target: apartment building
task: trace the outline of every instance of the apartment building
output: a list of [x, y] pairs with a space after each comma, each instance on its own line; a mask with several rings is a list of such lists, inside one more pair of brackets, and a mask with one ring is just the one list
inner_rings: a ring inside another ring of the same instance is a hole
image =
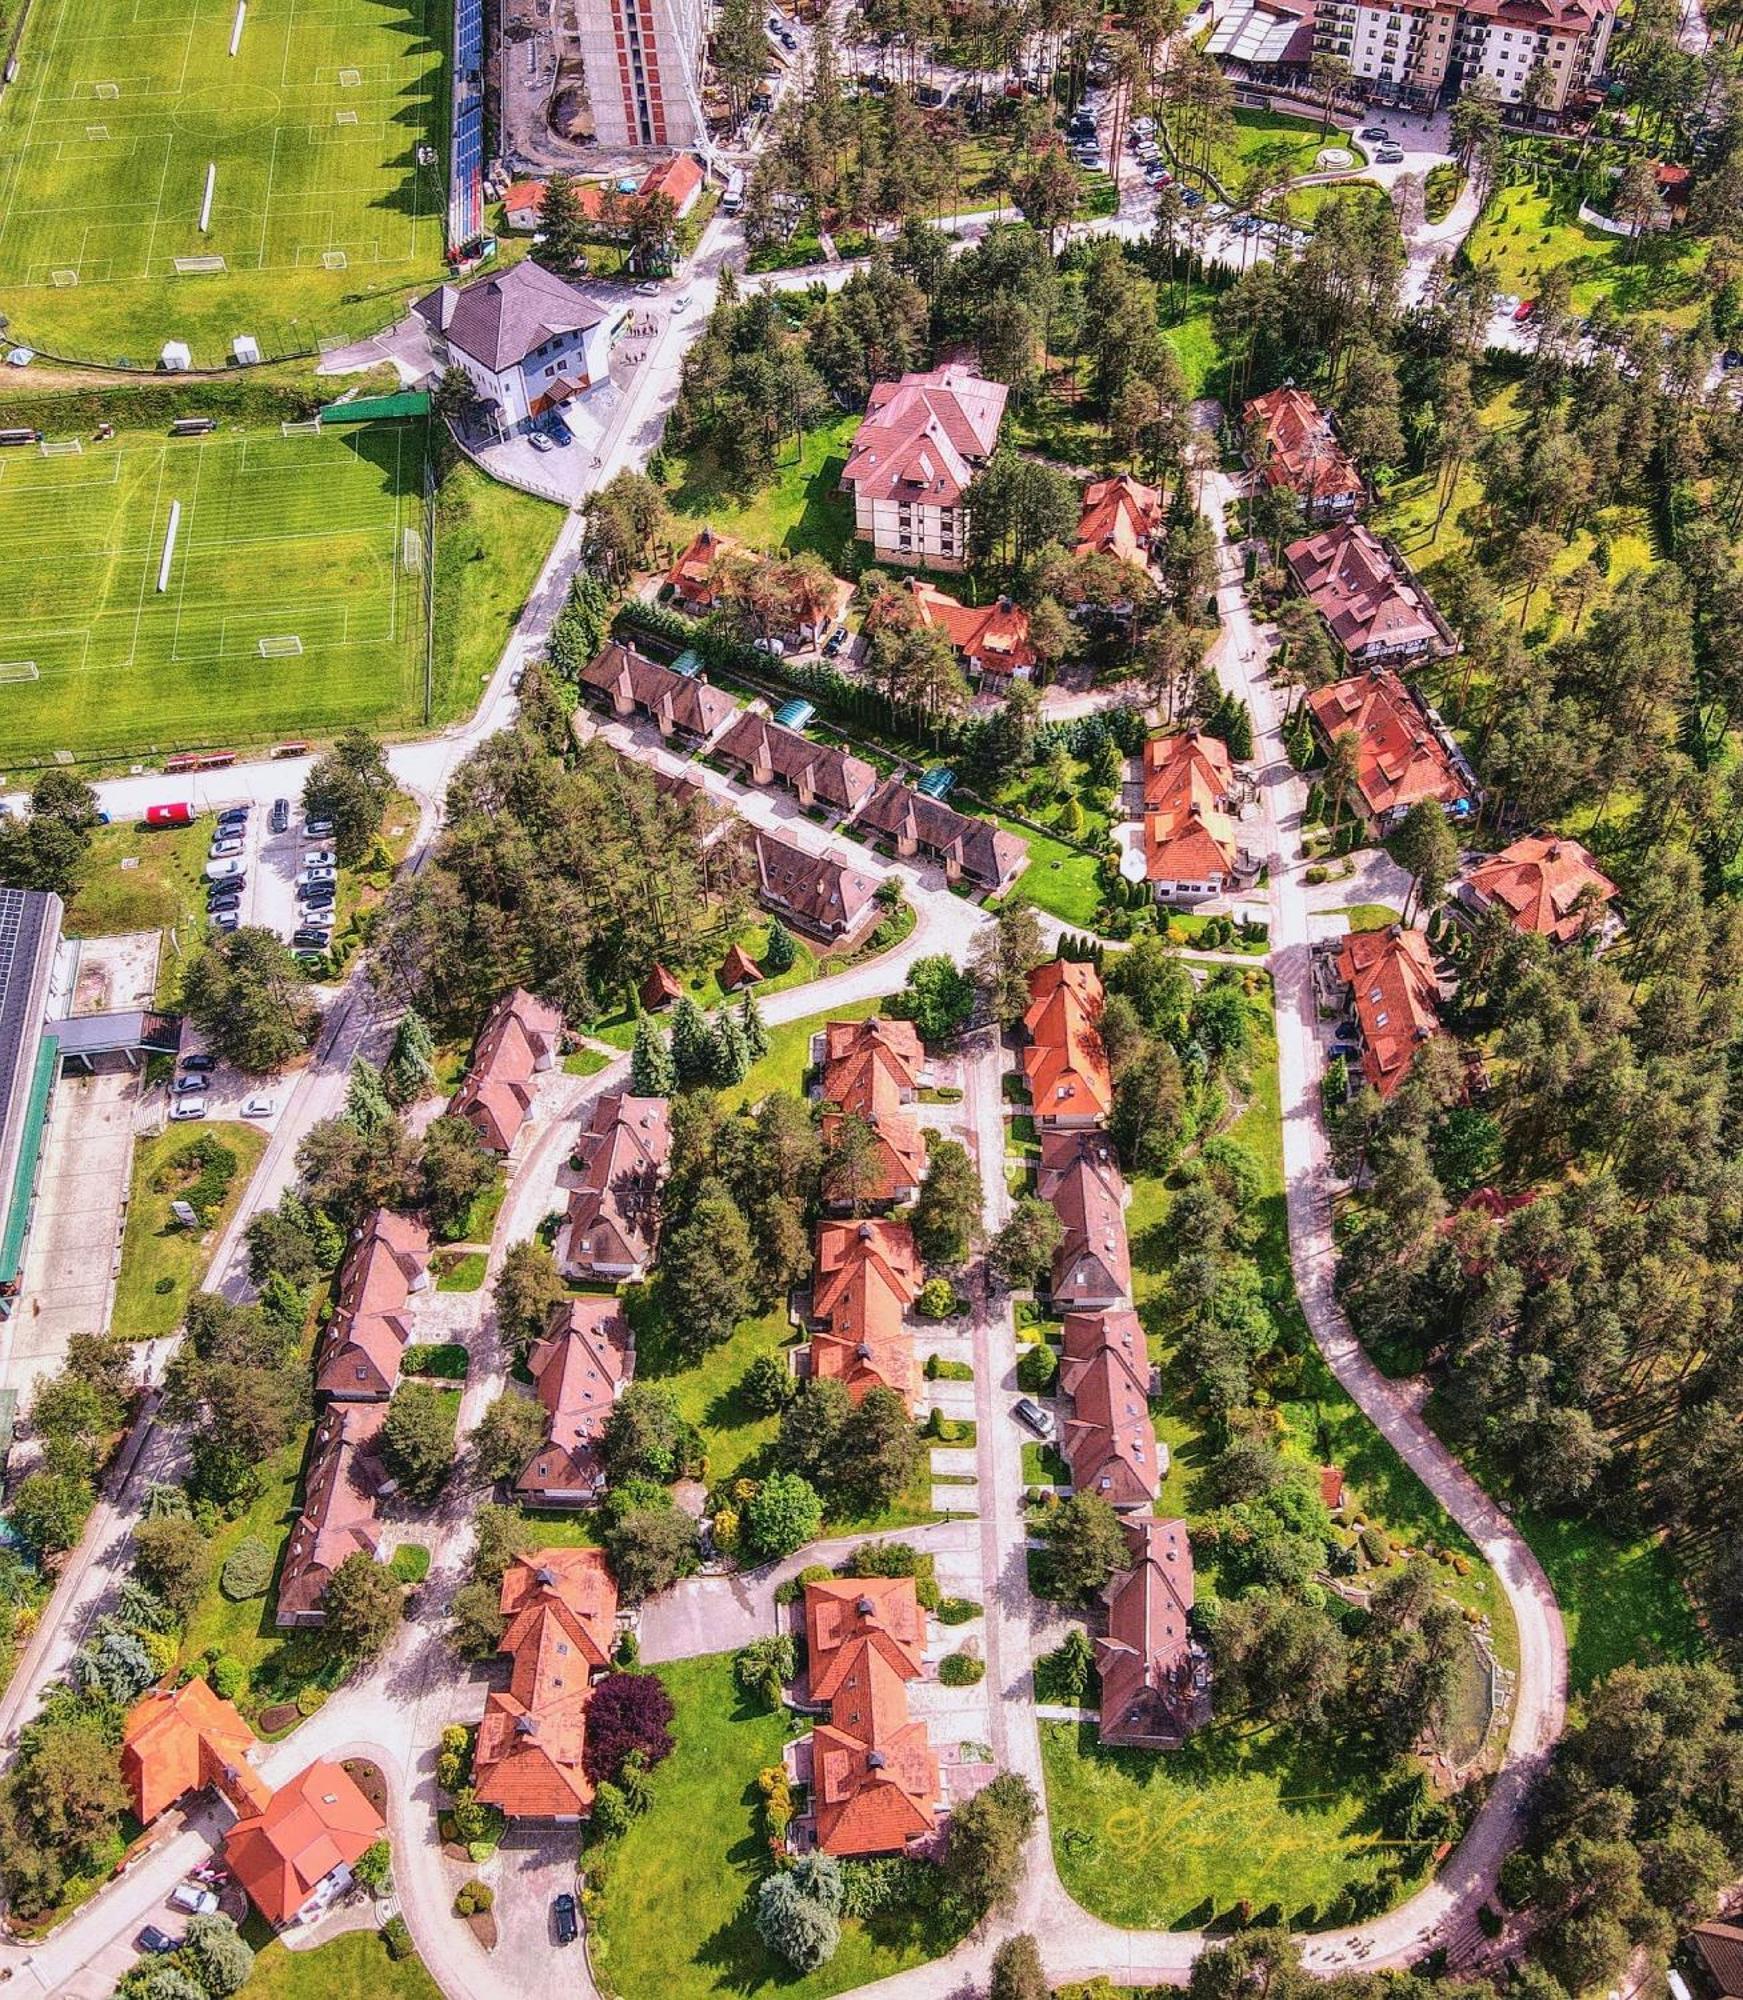
[[871, 542], [879, 560], [954, 572], [966, 567], [966, 495], [976, 473], [994, 453], [1008, 392], [1006, 385], [986, 380], [971, 366], [955, 362], [874, 386], [842, 474], [841, 489], [854, 497], [856, 537]]
[[656, 147], [708, 151], [710, 142], [701, 103], [708, 11], [705, 0], [579, 0], [573, 15], [573, 45], [583, 63], [597, 146], [603, 149]]
[[1603, 68], [1615, 19], [1615, 0], [1401, 0], [1395, 5], [1375, 4], [1375, 0], [1320, 0], [1313, 19], [1314, 54], [1339, 57], [1374, 98], [1425, 107], [1456, 95], [1474, 76], [1487, 75], [1495, 82], [1503, 104], [1526, 104], [1532, 71], [1540, 65], [1548, 82], [1537, 108], [1558, 115], [1579, 98]]

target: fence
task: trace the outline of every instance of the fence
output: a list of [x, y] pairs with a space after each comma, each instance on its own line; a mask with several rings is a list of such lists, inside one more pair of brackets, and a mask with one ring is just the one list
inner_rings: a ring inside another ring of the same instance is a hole
[[450, 417], [447, 421], [448, 431], [459, 451], [485, 476], [500, 483], [571, 510], [575, 503], [572, 497], [553, 486], [501, 461], [487, 460], [470, 444]]
[[433, 668], [436, 582], [435, 577], [438, 479], [433, 461], [427, 456], [423, 468], [423, 547], [421, 554], [425, 632], [424, 655], [424, 725], [429, 727], [433, 720]]

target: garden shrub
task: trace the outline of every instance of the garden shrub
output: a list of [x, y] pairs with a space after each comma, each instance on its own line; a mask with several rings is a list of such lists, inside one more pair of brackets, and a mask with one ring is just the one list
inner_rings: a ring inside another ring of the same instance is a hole
[[1058, 1358], [1054, 1349], [1044, 1341], [1026, 1345], [1019, 1357], [1016, 1372], [1019, 1387], [1030, 1393], [1046, 1394], [1052, 1387], [1058, 1372]]
[[299, 1690], [295, 1698], [295, 1704], [299, 1714], [306, 1718], [317, 1712], [324, 1704], [328, 1697], [328, 1690], [312, 1683], [306, 1685]]
[[983, 1607], [977, 1602], [965, 1598], [945, 1597], [939, 1603], [936, 1614], [942, 1624], [953, 1626], [967, 1623], [982, 1615]]
[[223, 1655], [212, 1664], [208, 1677], [214, 1692], [224, 1699], [233, 1701], [246, 1687], [248, 1680], [248, 1670], [241, 1661], [230, 1655]]
[[960, 1651], [946, 1656], [939, 1664], [939, 1679], [941, 1684], [951, 1687], [965, 1687], [977, 1684], [984, 1678], [986, 1669], [984, 1660]]
[[410, 1958], [415, 1951], [411, 1934], [403, 1916], [396, 1916], [383, 1926], [379, 1934], [390, 1959], [399, 1962]]
[[406, 1585], [420, 1584], [428, 1574], [431, 1564], [431, 1555], [427, 1547], [414, 1543], [406, 1543], [396, 1549], [389, 1563], [390, 1572], [396, 1580]]
[[243, 1601], [264, 1594], [270, 1584], [275, 1560], [274, 1553], [264, 1541], [252, 1536], [240, 1541], [226, 1559], [221, 1569], [220, 1586], [225, 1596], [233, 1601]]

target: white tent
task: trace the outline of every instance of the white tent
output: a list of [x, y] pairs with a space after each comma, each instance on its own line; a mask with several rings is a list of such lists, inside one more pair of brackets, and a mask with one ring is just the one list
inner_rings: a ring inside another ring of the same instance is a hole
[[184, 371], [191, 368], [191, 350], [185, 342], [172, 340], [165, 343], [161, 351], [159, 365], [160, 369], [172, 372]]
[[253, 335], [239, 334], [233, 338], [232, 351], [235, 364], [239, 366], [258, 365], [262, 359], [259, 346]]

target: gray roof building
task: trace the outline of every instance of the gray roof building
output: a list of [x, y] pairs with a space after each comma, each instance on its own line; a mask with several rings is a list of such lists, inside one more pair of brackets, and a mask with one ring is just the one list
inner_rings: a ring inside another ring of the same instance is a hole
[[49, 1100], [58, 1066], [58, 1044], [53, 1033], [45, 1033], [45, 1020], [63, 910], [60, 898], [50, 893], [0, 888], [0, 1313], [18, 1288]]
[[416, 302], [412, 309], [453, 347], [495, 374], [519, 365], [531, 351], [558, 337], [595, 328], [609, 316], [609, 309], [564, 279], [527, 260], [462, 288], [445, 283]]

